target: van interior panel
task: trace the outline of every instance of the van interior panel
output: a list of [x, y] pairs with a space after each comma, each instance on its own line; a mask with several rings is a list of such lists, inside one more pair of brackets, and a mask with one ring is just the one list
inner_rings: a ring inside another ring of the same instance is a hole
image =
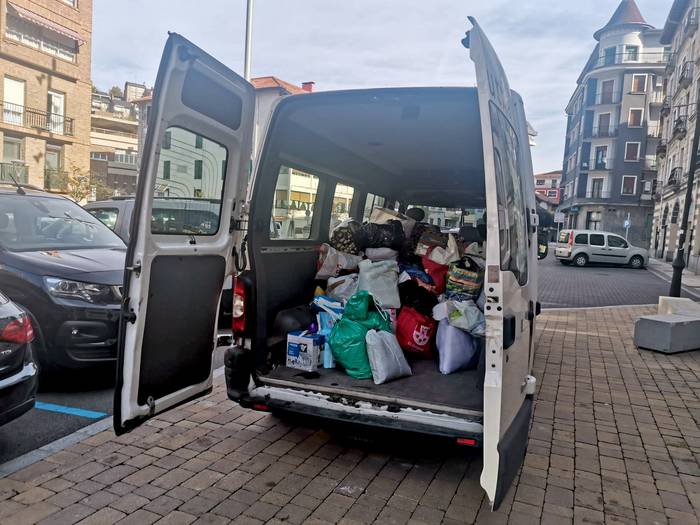
[[[367, 194], [379, 195], [402, 204], [456, 208], [485, 208], [485, 189], [482, 142], [477, 90], [473, 88], [392, 88], [341, 92], [324, 92], [291, 96], [281, 101], [272, 118], [270, 131], [262, 151], [252, 194], [248, 240], [251, 253], [251, 268], [255, 278], [253, 303], [255, 311], [252, 343], [257, 383], [288, 383], [302, 388], [336, 389], [357, 394], [400, 399], [418, 408], [429, 406], [454, 407], [455, 411], [481, 411], [483, 400], [483, 371], [469, 370], [446, 375], [440, 374], [437, 361], [419, 361], [412, 364], [413, 376], [376, 386], [372, 380], [355, 380], [340, 370], [318, 369], [318, 377], [311, 379], [283, 365], [287, 336], [275, 332], [273, 326], [281, 311], [309, 304], [313, 297], [318, 247], [330, 238], [331, 206], [336, 184], [353, 186], [357, 200], [351, 207], [352, 216], [361, 221]], [[315, 203], [303, 236], [293, 238], [271, 238], [271, 220], [278, 176], [283, 165], [318, 177]]]

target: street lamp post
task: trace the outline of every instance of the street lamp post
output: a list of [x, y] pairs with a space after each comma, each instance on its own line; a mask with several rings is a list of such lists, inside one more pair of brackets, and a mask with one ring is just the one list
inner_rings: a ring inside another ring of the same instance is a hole
[[679, 240], [679, 246], [672, 264], [673, 272], [669, 295], [672, 297], [680, 297], [682, 281], [682, 273], [685, 266], [685, 246], [687, 225], [688, 223], [693, 192], [695, 173], [698, 160], [698, 149], [700, 146], [700, 83], [696, 95], [695, 113], [696, 117], [692, 147], [690, 167], [688, 175], [686, 191]]
[[245, 42], [244, 76], [245, 80], [250, 81], [250, 72], [252, 53], [252, 28], [253, 6], [253, 0], [247, 0]]

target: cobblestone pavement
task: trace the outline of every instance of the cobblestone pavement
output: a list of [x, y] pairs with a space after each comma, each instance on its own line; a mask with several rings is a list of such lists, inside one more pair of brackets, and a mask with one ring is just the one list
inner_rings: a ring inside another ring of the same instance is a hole
[[637, 306], [579, 311], [551, 310], [540, 316], [535, 373], [539, 383], [527, 457], [518, 480], [497, 512], [491, 513], [479, 484], [480, 462], [478, 451], [435, 445], [430, 439], [403, 437], [390, 443], [349, 441], [341, 434], [242, 409], [227, 400], [220, 379], [212, 395], [161, 415], [128, 435], [118, 437], [104, 431], [0, 480], [0, 523], [14, 524], [48, 523], [119, 524], [332, 523], [562, 523], [697, 523], [700, 510], [699, 430], [700, 356], [696, 353], [668, 356], [638, 350], [631, 344], [632, 319], [651, 310]]
[[[539, 263], [539, 298], [544, 308], [590, 307], [603, 306], [657, 304], [659, 296], [668, 295], [670, 283], [648, 270], [636, 270], [624, 267], [606, 266], [589, 266], [581, 268], [561, 265], [553, 254], [553, 248], [550, 248], [550, 255]], [[685, 290], [682, 296], [700, 299], [700, 296], [693, 297]]]

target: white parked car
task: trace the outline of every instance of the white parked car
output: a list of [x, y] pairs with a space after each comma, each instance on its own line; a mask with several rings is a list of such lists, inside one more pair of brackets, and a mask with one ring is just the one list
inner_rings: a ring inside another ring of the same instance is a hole
[[646, 249], [633, 246], [622, 237], [614, 233], [592, 230], [562, 230], [559, 235], [558, 244], [555, 250], [555, 256], [561, 263], [566, 265], [573, 264], [580, 267], [585, 266], [590, 263], [598, 263], [630, 266], [636, 269], [642, 269], [648, 264], [649, 254]]

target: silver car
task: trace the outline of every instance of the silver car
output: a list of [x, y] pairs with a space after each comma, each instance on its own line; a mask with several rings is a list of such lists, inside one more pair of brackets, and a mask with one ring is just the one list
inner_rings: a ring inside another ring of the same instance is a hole
[[642, 269], [648, 264], [649, 254], [646, 249], [633, 246], [622, 237], [616, 234], [607, 232], [590, 230], [562, 230], [560, 234], [554, 256], [563, 264], [567, 265], [572, 264], [581, 267], [591, 263], [626, 265], [636, 269]]

